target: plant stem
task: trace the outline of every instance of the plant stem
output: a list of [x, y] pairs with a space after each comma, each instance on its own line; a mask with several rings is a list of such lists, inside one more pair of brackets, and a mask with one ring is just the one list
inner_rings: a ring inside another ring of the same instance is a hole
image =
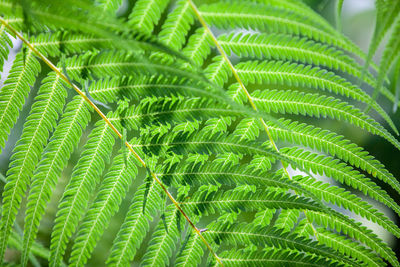
[[[258, 110], [252, 98], [241, 79], [238, 74], [235, 68], [231, 62], [215, 36], [212, 32], [192, 0], [187, 0], [192, 8], [196, 16], [211, 38], [214, 44], [231, 70], [236, 80], [245, 94], [253, 110], [258, 111]], [[263, 118], [260, 117], [259, 119], [262, 124], [265, 131], [273, 147], [277, 153], [281, 153], [273, 139], [268, 127], [265, 122]], [[316, 239], [318, 240], [317, 232], [311, 222], [309, 221], [306, 210], [303, 210], [306, 216], [307, 220], [310, 224], [313, 230]], [[284, 170], [289, 179], [292, 179], [284, 163], [281, 161]]]
[[[96, 112], [106, 123], [118, 137], [119, 139], [123, 140], [123, 136], [118, 130], [111, 122], [102, 112], [86, 95], [86, 94], [67, 78], [65, 74], [59, 69], [46, 57], [40, 52], [27, 40], [15, 29], [4, 20], [3, 17], [0, 17], [0, 22], [13, 34], [19, 38], [22, 42], [26, 44], [29, 49], [33, 52], [43, 61], [59, 76], [77, 92]], [[203, 236], [198, 228], [194, 224], [183, 210], [175, 199], [168, 191], [161, 181], [153, 171], [152, 172], [145, 162], [126, 140], [125, 145], [145, 169], [149, 172], [153, 179], [155, 179], [165, 193], [184, 217], [199, 236], [202, 241], [210, 251], [215, 258], [222, 264], [220, 259]]]

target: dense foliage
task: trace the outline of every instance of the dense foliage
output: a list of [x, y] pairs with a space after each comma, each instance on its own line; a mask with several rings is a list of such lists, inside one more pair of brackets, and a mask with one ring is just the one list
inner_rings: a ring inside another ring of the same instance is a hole
[[[99, 254], [106, 254], [108, 266], [129, 266], [133, 260], [144, 266], [196, 266], [213, 265], [236, 266], [310, 266], [365, 265], [369, 266], [400, 265], [394, 251], [359, 218], [377, 225], [395, 237], [400, 238], [400, 229], [391, 218], [377, 210], [371, 201], [379, 202], [400, 216], [400, 205], [394, 200], [400, 192], [400, 183], [374, 155], [334, 129], [324, 128], [322, 121], [336, 121], [378, 136], [400, 151], [397, 126], [377, 99], [388, 98], [396, 109], [398, 100], [390, 88], [395, 88], [400, 67], [400, 0], [376, 0], [377, 22], [369, 53], [365, 53], [340, 31], [341, 25], [333, 26], [306, 4], [297, 0], [221, 0], [217, 1], [167, 0], [62, 0], [0, 0], [0, 68], [6, 64], [13, 37], [23, 41], [0, 92], [0, 145], [3, 150], [29, 95], [34, 97], [3, 180], [0, 228], [0, 263], [60, 266], [64, 265], [83, 266]], [[385, 37], [387, 41], [378, 66], [373, 63], [372, 58]], [[50, 230], [46, 233], [40, 226], [46, 216]], [[387, 74], [390, 69], [398, 70], [391, 84]], [[339, 22], [342, 1], [338, 1], [336, 18]], [[57, 189], [62, 191], [61, 198], [53, 197]], [[114, 233], [112, 239], [102, 236], [109, 231]], [[383, 189], [384, 182], [393, 192]], [[16, 222], [21, 215], [24, 223]], [[73, 154], [78, 156], [77, 160], [70, 159]]]

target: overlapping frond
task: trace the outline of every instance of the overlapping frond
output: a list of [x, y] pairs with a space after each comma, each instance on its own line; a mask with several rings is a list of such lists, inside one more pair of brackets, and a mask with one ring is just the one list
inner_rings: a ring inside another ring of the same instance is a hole
[[51, 251], [50, 266], [58, 266], [61, 261], [69, 239], [75, 231], [79, 221], [86, 207], [90, 194], [94, 189], [105, 167], [106, 162], [108, 162], [111, 154], [114, 143], [114, 137], [110, 128], [104, 121], [99, 121], [91, 133], [79, 161], [75, 167], [70, 181], [65, 190], [59, 204], [59, 208], [56, 216], [55, 223], [52, 234]]
[[[399, 6], [394, 0], [377, 1], [378, 24], [373, 44], [368, 55], [304, 2], [292, 0], [229, 0], [207, 1], [177, 0], [140, 0], [136, 1], [106, 0], [89, 1], [67, 0], [57, 3], [51, 0], [18, 1], [0, 0], [0, 68], [6, 63], [12, 43], [8, 30], [24, 41], [0, 90], [0, 146], [13, 145], [8, 136], [19, 119], [24, 123], [22, 134], [16, 143], [6, 176], [7, 181], [2, 194], [2, 216], [0, 220], [0, 256], [2, 260], [8, 249], [21, 250], [21, 266], [27, 266], [37, 254], [51, 266], [60, 266], [65, 262], [72, 266], [89, 265], [99, 259], [111, 266], [129, 266], [133, 262], [142, 266], [200, 266], [205, 264], [231, 266], [382, 266], [386, 264], [400, 266], [395, 253], [372, 229], [357, 221], [360, 217], [381, 227], [396, 238], [400, 238], [400, 230], [391, 217], [378, 210], [370, 197], [400, 215], [400, 207], [396, 200], [400, 191], [400, 183], [374, 151], [367, 152], [356, 138], [359, 132], [382, 137], [395, 151], [400, 150], [400, 141], [385, 128], [386, 124], [398, 135], [397, 127], [384, 106], [370, 91], [379, 90], [392, 102], [399, 101], [389, 90], [387, 71], [399, 61], [399, 19], [395, 12]], [[367, 68], [378, 45], [391, 28], [393, 32], [390, 36], [379, 68], [372, 63], [372, 72]], [[37, 242], [44, 242], [40, 226], [54, 219], [49, 251], [39, 252]], [[37, 84], [39, 89], [27, 118], [19, 117], [27, 99]], [[345, 123], [356, 133], [349, 135], [325, 129], [328, 122], [337, 124]], [[12, 227], [19, 211], [25, 214], [23, 236], [15, 236]], [[360, 106], [370, 106], [375, 114], [360, 110]], [[110, 224], [116, 235], [110, 237], [107, 228]], [[303, 173], [292, 178], [293, 169]], [[46, 213], [50, 207], [56, 218]]]
[[7, 183], [3, 192], [3, 200], [1, 224], [1, 232], [0, 255], [3, 255], [6, 248], [9, 235], [22, 200], [24, 196], [37, 163], [49, 136], [56, 124], [59, 114], [62, 110], [66, 96], [66, 91], [63, 86], [60, 77], [54, 73], [50, 73], [43, 81], [24, 127], [22, 135], [16, 146], [10, 163], [10, 167], [7, 173]]
[[43, 155], [36, 169], [32, 178], [32, 182], [29, 193], [25, 220], [24, 235], [24, 253], [22, 261], [26, 264], [26, 257], [35, 238], [38, 231], [40, 221], [45, 211], [45, 208], [51, 197], [52, 191], [56, 185], [62, 170], [76, 146], [82, 134], [82, 130], [86, 127], [90, 118], [89, 110], [84, 100], [76, 97], [73, 101], [68, 103], [63, 114], [62, 118], [55, 129], [54, 133], [49, 143], [44, 150]]

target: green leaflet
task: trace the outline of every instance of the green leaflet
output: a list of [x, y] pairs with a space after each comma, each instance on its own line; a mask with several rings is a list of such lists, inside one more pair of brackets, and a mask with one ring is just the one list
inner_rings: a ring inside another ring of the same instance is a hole
[[107, 262], [111, 266], [119, 266], [128, 264], [133, 258], [140, 243], [141, 243], [149, 229], [149, 225], [148, 221], [156, 212], [160, 207], [160, 193], [154, 181], [151, 184], [149, 192], [147, 195], [148, 202], [144, 215], [142, 212], [142, 204], [145, 190], [144, 185], [140, 186], [134, 196], [131, 205], [125, 218], [125, 220], [115, 239], [109, 256]]
[[[340, 50], [334, 48], [320, 43], [315, 42], [306, 38], [294, 37], [282, 34], [271, 34], [269, 35], [256, 33], [250, 34], [241, 33], [237, 34], [232, 33], [228, 35], [220, 35], [218, 38], [220, 44], [228, 54], [234, 53], [242, 57], [248, 57], [260, 59], [269, 59], [291, 61], [296, 61], [301, 63], [305, 63], [328, 68], [334, 70], [340, 70], [358, 78], [361, 73], [361, 67], [350, 57], [345, 54]], [[374, 87], [375, 81], [370, 73], [364, 77], [362, 81]]]
[[135, 4], [134, 8], [130, 14], [129, 24], [136, 28], [139, 31], [147, 34], [151, 34], [156, 23], [157, 23], [161, 16], [162, 11], [167, 7], [168, 1], [158, 0], [140, 0]]
[[[78, 142], [82, 133], [83, 128], [85, 128], [90, 118], [89, 110], [82, 98], [75, 97], [75, 99], [66, 106], [62, 119], [58, 124], [50, 141], [44, 150], [43, 156], [36, 169], [32, 178], [32, 182], [28, 198], [24, 229], [24, 248], [22, 261], [26, 263], [27, 258], [26, 256], [30, 250], [32, 243], [36, 236], [38, 230], [38, 226], [45, 211], [44, 208], [50, 199], [52, 191], [57, 183], [57, 178], [60, 176], [62, 168], [66, 165], [68, 159], [75, 148], [74, 144]], [[80, 124], [75, 123], [79, 120]]]
[[312, 66], [280, 61], [261, 62], [251, 61], [250, 62], [240, 63], [235, 66], [243, 82], [261, 84], [265, 83], [268, 85], [282, 85], [300, 87], [307, 87], [324, 90], [347, 96], [371, 106], [383, 117], [398, 135], [398, 132], [393, 122], [385, 111], [366, 93], [359, 88], [353, 85], [344, 79], [337, 76], [331, 72]]
[[211, 24], [223, 28], [256, 28], [263, 32], [278, 32], [306, 36], [312, 39], [331, 45], [334, 45], [363, 57], [361, 50], [347, 39], [340, 35], [331, 27], [327, 27], [325, 23], [321, 23], [312, 19], [307, 16], [308, 13], [314, 13], [309, 10], [304, 9], [299, 12], [295, 9], [291, 8], [274, 7], [274, 3], [267, 3], [263, 5], [250, 3], [245, 1], [223, 1], [213, 5], [203, 5], [201, 15]]
[[77, 237], [73, 246], [70, 261], [70, 265], [81, 266], [85, 264], [94, 248], [94, 244], [98, 241], [102, 234], [107, 223], [111, 217], [117, 210], [110, 208], [119, 206], [137, 173], [137, 170], [134, 164], [132, 155], [126, 159], [124, 154], [120, 153], [115, 159], [111, 167], [100, 186], [99, 192], [96, 197], [93, 204], [89, 209], [78, 231]]
[[3, 148], [11, 129], [17, 120], [19, 112], [22, 108], [25, 101], [25, 97], [29, 94], [30, 87], [34, 82], [36, 77], [40, 70], [40, 66], [38, 62], [31, 52], [28, 52], [25, 58], [25, 65], [22, 52], [17, 54], [15, 61], [14, 61], [9, 74], [1, 90], [0, 99], [0, 121], [1, 125], [0, 146]]
[[154, 232], [148, 247], [141, 264], [143, 266], [160, 266], [168, 264], [167, 260], [172, 253], [175, 248], [175, 244], [179, 236], [179, 232], [177, 226], [177, 215], [175, 205], [171, 205], [166, 208], [165, 213], [165, 223], [161, 218]]
[[352, 220], [346, 220], [342, 217], [333, 216], [321, 213], [320, 212], [308, 211], [307, 213], [307, 217], [310, 218], [310, 221], [314, 221], [319, 224], [325, 227], [329, 226], [338, 231], [340, 231], [352, 238], [355, 238], [360, 241], [367, 245], [388, 261], [395, 266], [399, 266], [395, 255], [393, 251], [369, 229], [361, 225], [361, 223], [357, 223]]
[[1, 60], [0, 65], [0, 69], [3, 69], [3, 65], [5, 60], [7, 60], [9, 53], [9, 47], [7, 47], [12, 45], [12, 43], [7, 34], [6, 28], [3, 24], [0, 29], [0, 58]]
[[265, 265], [272, 266], [282, 266], [283, 263], [286, 266], [338, 266], [338, 263], [333, 263], [328, 260], [321, 257], [316, 257], [312, 255], [308, 254], [304, 255], [303, 253], [298, 252], [294, 250], [283, 250], [275, 248], [271, 249], [266, 248], [263, 252], [255, 252], [240, 250], [234, 250], [228, 251], [222, 254], [222, 260], [225, 266], [255, 266], [253, 267]]
[[317, 94], [306, 94], [296, 91], [290, 91], [266, 90], [264, 91], [256, 91], [252, 94], [252, 98], [256, 105], [258, 107], [268, 113], [296, 114], [327, 118], [335, 118], [346, 121], [364, 129], [372, 133], [380, 136], [386, 139], [400, 150], [400, 142], [392, 136], [389, 132], [373, 119], [359, 110], [348, 104], [337, 99]]
[[[28, 1], [0, 0], [0, 66], [4, 67], [8, 59], [11, 38], [6, 31], [17, 33], [26, 39], [22, 52], [18, 51], [0, 92], [0, 145], [5, 153], [1, 158], [6, 161], [10, 146], [14, 152], [10, 157], [2, 199], [2, 216], [0, 220], [0, 252], [11, 264], [36, 265], [31, 255], [39, 256], [44, 265], [59, 266], [66, 262], [72, 266], [107, 264], [111, 266], [201, 266], [205, 264], [217, 266], [220, 260], [226, 266], [320, 266], [399, 265], [396, 255], [372, 230], [338, 211], [343, 209], [362, 217], [369, 223], [376, 223], [398, 238], [400, 231], [393, 221], [367, 202], [370, 197], [400, 215], [398, 199], [400, 184], [390, 168], [384, 167], [379, 144], [367, 152], [356, 134], [350, 142], [345, 132], [327, 130], [325, 120], [336, 124], [349, 123], [349, 129], [380, 136], [393, 145], [392, 150], [400, 148], [399, 140], [384, 127], [388, 126], [397, 134], [396, 120], [391, 118], [386, 104], [368, 93], [379, 89], [391, 102], [399, 101], [389, 90], [396, 82], [390, 84], [385, 73], [398, 62], [398, 4], [395, 0], [376, 1], [378, 24], [368, 55], [304, 2], [295, 0], [224, 0], [202, 1], [178, 0], [101, 0], [91, 1], [67, 0], [57, 3], [52, 0]], [[371, 55], [386, 34], [389, 42], [378, 67], [371, 62]], [[13, 232], [12, 224], [25, 222], [23, 238]], [[369, 105], [374, 111], [369, 114], [359, 109]], [[292, 169], [304, 172], [301, 176], [292, 177]], [[335, 11], [338, 17], [342, 1], [337, 1]], [[104, 102], [112, 111], [104, 117]], [[50, 239], [50, 247], [43, 249], [36, 244], [47, 244]], [[328, 2], [322, 0], [317, 9]], [[47, 231], [49, 220], [53, 228]], [[371, 72], [364, 66], [371, 64]]]
[[400, 232], [398, 228], [393, 222], [389, 220], [381, 213], [366, 202], [342, 188], [339, 188], [308, 177], [296, 176], [292, 178], [299, 182], [304, 188], [308, 189], [312, 192], [322, 200], [338, 205], [349, 210], [378, 224], [396, 236], [398, 236]]
[[15, 148], [7, 175], [7, 183], [3, 192], [3, 202], [1, 224], [1, 230], [0, 257], [2, 258], [4, 254], [11, 229], [21, 202], [21, 199], [25, 194], [27, 187], [30, 183], [30, 179], [44, 147], [47, 143], [47, 139], [51, 130], [55, 127], [58, 115], [61, 111], [65, 101], [66, 93], [59, 76], [54, 73], [50, 73], [43, 81], [28, 118], [24, 126], [24, 130], [20, 140]]
[[59, 265], [66, 248], [67, 241], [75, 231], [75, 230], [84, 210], [89, 197], [89, 193], [93, 190], [105, 166], [105, 161], [108, 161], [114, 144], [114, 138], [110, 129], [103, 121], [98, 121], [97, 126], [92, 132], [86, 145], [86, 149], [81, 157], [81, 159], [75, 167], [72, 177], [60, 201], [59, 208], [55, 221], [54, 229], [52, 234], [51, 251], [50, 265], [55, 267]]
[[318, 240], [322, 243], [330, 247], [332, 247], [341, 252], [348, 255], [358, 259], [362, 261], [369, 266], [381, 266], [385, 265], [381, 259], [377, 257], [371, 250], [357, 244], [348, 239], [345, 239], [344, 237], [318, 227]]
[[280, 248], [285, 247], [297, 251], [301, 251], [314, 254], [320, 256], [322, 256], [330, 260], [341, 262], [341, 263], [354, 264], [354, 261], [349, 260], [347, 257], [339, 257], [333, 250], [323, 246], [312, 244], [314, 242], [292, 234], [288, 234], [276, 229], [268, 227], [260, 227], [242, 224], [232, 226], [215, 223], [215, 224], [208, 226], [211, 228], [205, 234], [205, 236], [210, 236], [219, 243], [224, 241], [233, 244], [244, 243], [248, 245], [252, 243], [256, 245]]

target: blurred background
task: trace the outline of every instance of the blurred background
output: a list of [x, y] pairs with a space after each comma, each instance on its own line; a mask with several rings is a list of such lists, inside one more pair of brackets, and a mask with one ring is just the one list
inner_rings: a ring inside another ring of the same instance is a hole
[[[323, 120], [316, 122], [312, 118], [308, 121], [323, 128], [331, 129], [343, 135], [364, 148], [380, 161], [392, 172], [394, 176], [400, 178], [400, 151], [396, 150], [391, 144], [381, 138], [373, 136], [367, 133], [343, 123], [339, 123], [333, 120]], [[342, 26], [343, 32], [366, 52], [368, 48], [374, 28], [375, 18], [374, 0], [345, 0], [342, 13]], [[80, 154], [82, 146], [72, 155], [67, 168], [64, 171], [46, 213], [40, 227], [39, 239], [44, 246], [49, 246], [49, 234], [52, 228], [54, 218], [58, 201], [69, 178]], [[102, 266], [114, 237], [122, 221], [130, 201], [129, 196], [124, 201], [119, 211], [113, 219], [99, 244], [94, 251], [95, 255], [89, 262], [88, 266]], [[23, 124], [28, 113], [39, 84], [35, 84], [33, 92], [27, 100], [16, 125], [11, 132], [9, 140], [0, 157], [0, 173], [4, 176], [7, 170], [13, 147], [21, 135]], [[335, 16], [336, 0], [303, 0], [315, 10], [328, 20], [331, 24], [335, 26]], [[374, 225], [374, 232], [390, 244], [395, 250], [396, 254], [400, 256], [400, 243], [380, 227]], [[14, 39], [14, 46], [1, 74], [0, 86], [2, 85], [17, 51], [21, 48], [21, 43]], [[393, 105], [380, 96], [379, 101], [394, 121], [396, 125], [400, 128], [400, 111], [393, 112]], [[399, 218], [391, 211], [373, 201], [369, 200], [380, 211], [390, 217], [399, 224]], [[400, 198], [396, 193], [378, 180], [374, 180], [379, 184], [400, 204]], [[378, 64], [382, 51], [382, 46], [377, 52], [374, 61]], [[18, 221], [19, 225], [23, 225], [23, 214], [19, 214]], [[133, 194], [135, 186], [132, 186], [128, 196]], [[88, 127], [85, 134], [89, 133], [92, 127]], [[143, 250], [143, 245], [137, 254], [140, 255]], [[81, 144], [85, 143], [85, 136], [81, 140]], [[372, 94], [372, 88], [365, 89]], [[371, 114], [374, 118], [379, 119], [375, 114]], [[129, 7], [133, 5], [133, 3], [127, 3]], [[399, 75], [392, 73], [388, 76]], [[359, 216], [355, 219], [362, 220]], [[379, 121], [384, 125], [384, 121]]]

